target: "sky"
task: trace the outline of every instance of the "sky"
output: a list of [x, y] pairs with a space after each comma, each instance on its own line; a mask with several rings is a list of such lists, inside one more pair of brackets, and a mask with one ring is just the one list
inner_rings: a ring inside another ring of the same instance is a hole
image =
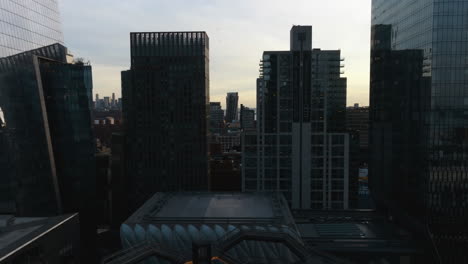
[[340, 49], [345, 60], [344, 77], [348, 77], [347, 104], [369, 105], [370, 18], [371, 0], [183, 0], [60, 0], [60, 6], [65, 43], [75, 57], [82, 57], [90, 61], [93, 68], [94, 93], [99, 93], [101, 98], [115, 92], [119, 98], [121, 93], [120, 72], [130, 68], [130, 49], [129, 32], [182, 31], [206, 31], [210, 39], [210, 102], [221, 102], [224, 108], [226, 92], [239, 92], [239, 102], [250, 107], [256, 107], [256, 79], [259, 74], [259, 62], [264, 50], [289, 50], [289, 32], [292, 25], [312, 25], [313, 29], [312, 46], [324, 50]]

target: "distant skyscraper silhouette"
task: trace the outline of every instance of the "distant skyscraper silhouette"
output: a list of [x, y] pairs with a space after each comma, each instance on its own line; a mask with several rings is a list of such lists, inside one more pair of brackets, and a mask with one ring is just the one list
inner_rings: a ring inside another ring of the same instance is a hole
[[369, 174], [371, 193], [375, 199], [378, 207], [386, 210], [398, 221], [409, 225], [422, 234], [435, 246], [434, 254], [443, 263], [468, 263], [468, 228], [466, 224], [468, 220], [468, 84], [467, 63], [468, 49], [468, 0], [454, 1], [426, 0], [413, 2], [390, 0], [372, 0], [371, 78], [370, 87], [370, 161]]
[[240, 113], [240, 118], [241, 128], [245, 130], [248, 129], [255, 129], [255, 111], [252, 109], [250, 109], [241, 104]]
[[221, 103], [219, 102], [210, 102], [210, 129], [211, 133], [220, 133], [224, 126], [224, 111], [221, 107]]
[[225, 118], [226, 122], [230, 123], [234, 120], [237, 120], [238, 107], [238, 103], [239, 97], [237, 92], [230, 92], [232, 93], [227, 93], [226, 100], [226, 116]]
[[0, 34], [0, 57], [8, 56], [30, 50], [57, 43], [63, 44], [63, 35], [61, 31], [61, 27], [59, 11], [57, 0], [37, 0], [33, 1], [23, 0], [4, 0], [0, 2]]
[[208, 152], [209, 78], [209, 38], [205, 32], [155, 32], [151, 33], [131, 33], [131, 69], [122, 73], [123, 116], [127, 139], [126, 152], [127, 161], [126, 166], [129, 179], [130, 206], [136, 209], [157, 191], [182, 191], [205, 190], [209, 189]]
[[345, 131], [346, 79], [341, 77], [340, 50], [331, 51], [312, 49], [311, 43], [312, 33], [312, 26], [294, 26], [291, 30], [291, 51], [264, 51], [261, 66], [261, 76], [257, 80], [257, 132], [244, 132], [242, 170], [244, 191], [281, 191], [294, 209], [347, 209], [349, 193], [349, 136]]

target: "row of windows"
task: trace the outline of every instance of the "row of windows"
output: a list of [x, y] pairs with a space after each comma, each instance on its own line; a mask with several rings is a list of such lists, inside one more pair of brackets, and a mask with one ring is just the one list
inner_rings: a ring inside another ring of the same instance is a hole
[[[0, 0], [0, 46], [9, 48], [10, 49], [0, 48], [0, 57], [8, 56], [17, 53], [49, 45], [55, 43], [63, 43], [63, 34], [62, 36], [58, 15], [50, 10], [56, 10], [56, 3], [47, 1], [40, 5], [33, 1], [22, 1]], [[32, 10], [30, 5], [38, 5], [37, 9]], [[47, 12], [52, 12], [51, 17], [47, 17]], [[44, 7], [46, 4], [53, 5], [49, 8]]]
[[[311, 189], [314, 191], [326, 189], [328, 188], [327, 185], [328, 185], [326, 181], [320, 180], [312, 180], [311, 183]], [[332, 191], [343, 191], [345, 186], [344, 181], [345, 180], [339, 179], [337, 180], [333, 179], [331, 183], [331, 187]]]
[[[312, 179], [322, 179], [324, 176], [325, 174], [325, 177], [329, 174], [327, 169], [314, 168], [313, 170], [312, 168], [311, 175]], [[331, 174], [332, 179], [344, 179], [345, 173], [344, 168], [340, 168], [334, 167], [333, 168], [331, 171], [332, 176]]]
[[[342, 134], [344, 135], [332, 135], [331, 137], [331, 141], [329, 138], [329, 144], [337, 145], [341, 145], [345, 144], [345, 141], [346, 135]], [[324, 136], [324, 134], [313, 134], [311, 140], [313, 145], [323, 145], [327, 136]]]
[[451, 1], [449, 2], [435, 2], [433, 8], [435, 16], [436, 15], [442, 14], [447, 15], [466, 15], [468, 11], [468, 2], [464, 1]]
[[7, 10], [13, 13], [21, 14], [25, 14], [24, 16], [38, 22], [42, 22], [47, 25], [55, 23], [60, 24], [58, 5], [57, 1], [53, 0], [0, 0], [0, 8]]
[[270, 180], [266, 180], [262, 182], [257, 182], [257, 180], [248, 180], [246, 181], [245, 182], [245, 189], [248, 191], [267, 190], [274, 191], [278, 190], [283, 191], [291, 191], [291, 182], [290, 180], [282, 181]]
[[[345, 193], [337, 191], [339, 192], [333, 192], [331, 193], [331, 197], [332, 201], [343, 201], [344, 199], [344, 194]], [[323, 200], [323, 192], [311, 192], [311, 200], [315, 201], [319, 201]]]

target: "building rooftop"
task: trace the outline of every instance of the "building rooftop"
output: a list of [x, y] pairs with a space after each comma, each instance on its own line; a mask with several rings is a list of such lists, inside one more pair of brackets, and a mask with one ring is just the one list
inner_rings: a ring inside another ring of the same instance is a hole
[[424, 254], [423, 245], [414, 235], [395, 223], [388, 221], [386, 217], [373, 210], [314, 211], [299, 211], [293, 212], [297, 226], [303, 240], [317, 249], [322, 251], [341, 256], [345, 256], [349, 259], [356, 256], [372, 258], [372, 256], [379, 256], [382, 260], [399, 254], [404, 255], [420, 256]]
[[[157, 193], [150, 199], [126, 221], [121, 225], [120, 234], [124, 250], [111, 255], [105, 259], [103, 263], [110, 264], [137, 263], [146, 259], [150, 263], [160, 263], [164, 260], [173, 259], [175, 263], [191, 263], [195, 257], [191, 254], [196, 246], [207, 246], [212, 257], [220, 259], [229, 263], [344, 263], [329, 255], [311, 248], [302, 241], [286, 201], [280, 193], [220, 193], [190, 192], [188, 193]], [[149, 256], [156, 256], [152, 259], [147, 259]]]
[[23, 217], [17, 218], [11, 215], [0, 215], [0, 263], [22, 248], [51, 231], [63, 223], [77, 216], [77, 214], [73, 214], [71, 215], [66, 215], [54, 217]]
[[160, 211], [156, 213], [156, 216], [161, 217], [193, 217], [216, 218], [222, 217], [235, 218], [271, 218], [274, 216], [272, 206], [270, 200], [264, 196], [253, 196], [253, 197], [242, 195], [218, 195], [214, 196], [204, 195], [184, 195], [171, 198], [166, 205]]
[[150, 223], [161, 222], [170, 223], [171, 221], [192, 223], [190, 222], [203, 223], [210, 222], [214, 223], [257, 222], [289, 225], [294, 223], [286, 202], [283, 197], [277, 194], [269, 193], [254, 194], [252, 193], [158, 193], [150, 199], [126, 221], [126, 224], [139, 223]]

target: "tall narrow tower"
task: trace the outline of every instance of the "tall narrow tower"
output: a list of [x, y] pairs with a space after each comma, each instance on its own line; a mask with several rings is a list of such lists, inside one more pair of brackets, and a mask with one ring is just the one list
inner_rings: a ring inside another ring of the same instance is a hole
[[346, 78], [341, 78], [340, 50], [331, 51], [312, 49], [312, 26], [294, 26], [290, 31], [291, 47], [289, 51], [264, 51], [261, 65], [261, 75], [257, 80], [257, 133], [249, 131], [244, 133], [243, 156], [243, 191], [278, 191], [283, 193], [293, 209], [347, 209], [349, 193], [349, 136], [345, 131], [346, 87]]
[[123, 116], [127, 135], [127, 174], [131, 181], [129, 182], [131, 207], [137, 208], [156, 192], [161, 191], [200, 191], [209, 189], [208, 147], [209, 85], [209, 38], [205, 32], [152, 32], [150, 33], [131, 33], [131, 69], [122, 73]]
[[226, 116], [225, 118], [226, 122], [230, 123], [233, 121], [239, 119], [237, 118], [238, 108], [238, 103], [239, 97], [237, 92], [229, 92], [231, 93], [227, 93], [226, 100]]

